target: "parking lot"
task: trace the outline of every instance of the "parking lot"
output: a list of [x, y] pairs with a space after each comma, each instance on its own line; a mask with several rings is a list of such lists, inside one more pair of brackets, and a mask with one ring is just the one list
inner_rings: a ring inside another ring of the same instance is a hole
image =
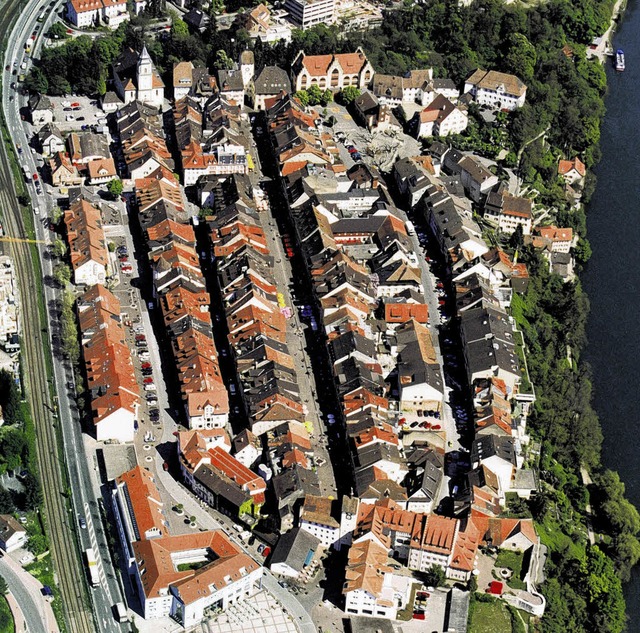
[[356, 149], [362, 159], [384, 171], [388, 171], [397, 159], [422, 154], [421, 145], [416, 139], [401, 132], [387, 133], [375, 131], [371, 132], [360, 126], [355, 122], [345, 107], [334, 102], [330, 102], [327, 106], [327, 115], [324, 120], [328, 121], [333, 117], [334, 123], [331, 128], [327, 128], [333, 135], [338, 147], [341, 159], [348, 168], [355, 164], [354, 158], [347, 148], [350, 144]]
[[107, 124], [106, 115], [98, 106], [98, 102], [88, 97], [78, 96], [68, 96], [66, 97], [51, 97], [49, 98], [53, 106], [53, 121], [57, 128], [62, 132], [81, 131], [85, 125], [87, 130], [92, 126], [96, 126], [101, 128]]

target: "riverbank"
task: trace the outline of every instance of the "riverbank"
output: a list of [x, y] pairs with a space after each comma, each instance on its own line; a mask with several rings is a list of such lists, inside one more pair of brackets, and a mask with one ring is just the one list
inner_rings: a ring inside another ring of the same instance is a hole
[[627, 5], [627, 0], [616, 0], [612, 13], [609, 27], [600, 39], [598, 46], [594, 48], [588, 47], [586, 54], [588, 58], [596, 57], [604, 64], [607, 57], [613, 54], [612, 37], [618, 24], [619, 20]]
[[[623, 439], [635, 436], [637, 414], [640, 404], [640, 377], [637, 372], [637, 359], [640, 352], [640, 341], [637, 335], [637, 315], [640, 308], [640, 298], [636, 290], [640, 282], [640, 255], [633, 249], [622, 248], [611, 227], [622, 227], [629, 244], [640, 238], [637, 201], [640, 195], [640, 185], [636, 174], [628, 167], [636, 155], [640, 134], [636, 121], [640, 110], [640, 42], [637, 37], [640, 27], [640, 5], [637, 0], [631, 0], [615, 34], [616, 46], [624, 49], [628, 68], [623, 74], [608, 70], [607, 113], [602, 127], [601, 142], [602, 160], [594, 171], [599, 181], [588, 209], [588, 228], [593, 254], [583, 278], [583, 284], [590, 297], [591, 309], [587, 331], [589, 342], [585, 356], [593, 366], [594, 404], [600, 418], [604, 436], [602, 459], [604, 466], [616, 470], [625, 484], [627, 497], [636, 507], [640, 507], [640, 467], [635, 442]], [[640, 633], [640, 570], [636, 567], [624, 587], [628, 619], [628, 633]]]

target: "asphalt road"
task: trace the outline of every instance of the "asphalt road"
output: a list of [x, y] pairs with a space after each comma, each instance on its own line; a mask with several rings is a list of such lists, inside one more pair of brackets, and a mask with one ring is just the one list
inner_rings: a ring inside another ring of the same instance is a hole
[[27, 586], [14, 568], [16, 565], [7, 560], [6, 554], [0, 561], [0, 574], [5, 580], [9, 588], [19, 605], [30, 633], [52, 633], [46, 624], [46, 616], [44, 612], [43, 597], [36, 595], [32, 587]]
[[[106, 545], [106, 540], [82, 447], [82, 437], [75, 403], [68, 398], [67, 383], [72, 379], [70, 368], [61, 362], [54, 362], [57, 408], [49, 398], [50, 390], [42, 348], [46, 345], [52, 347], [50, 335], [57, 327], [55, 310], [50, 312], [48, 327], [42, 327], [36, 297], [30, 290], [36, 273], [29, 245], [12, 244], [21, 295], [25, 365], [29, 396], [37, 427], [38, 460], [45, 498], [53, 554], [70, 630], [85, 633], [97, 629], [110, 632], [124, 630], [113, 618], [111, 606], [123, 598]], [[21, 121], [19, 109], [26, 99], [11, 89], [10, 84], [17, 79], [11, 74], [14, 64], [19, 68], [24, 54], [23, 44], [35, 30], [38, 16], [46, 6], [48, 12], [32, 46], [34, 56], [40, 50], [44, 33], [56, 17], [55, 12], [61, 1], [51, 7], [44, 1], [30, 2], [27, 10], [17, 2], [9, 2], [3, 6], [3, 31], [8, 33], [4, 65], [10, 65], [10, 71], [4, 71], [2, 101], [5, 116], [14, 144], [18, 143], [24, 148], [19, 163], [27, 165], [31, 173], [36, 173], [38, 165], [28, 146], [32, 132], [29, 125]], [[17, 203], [13, 178], [3, 146], [0, 154], [2, 187], [0, 197], [3, 201], [5, 231], [12, 237], [25, 237], [25, 230]], [[45, 193], [39, 195], [31, 182], [27, 187], [33, 203], [36, 237], [43, 242], [38, 247], [44, 277], [52, 274], [52, 261], [45, 255], [51, 237], [40, 222], [55, 205], [55, 201]], [[88, 604], [84, 563], [79, 552], [89, 547], [96, 549], [102, 585], [91, 592], [95, 622]], [[74, 510], [70, 511], [62, 494], [65, 488], [57, 452], [57, 437], [53, 424], [57, 422], [57, 410], [60, 414], [65, 455]], [[70, 547], [75, 541], [73, 534], [78, 514], [86, 516], [87, 529], [79, 531], [79, 547]], [[59, 294], [57, 289], [44, 285], [46, 306], [54, 306]], [[16, 9], [21, 9], [15, 25], [9, 34]]]

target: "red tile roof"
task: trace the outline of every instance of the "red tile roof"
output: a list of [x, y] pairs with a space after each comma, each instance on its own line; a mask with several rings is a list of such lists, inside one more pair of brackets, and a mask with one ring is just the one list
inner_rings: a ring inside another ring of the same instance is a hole
[[150, 471], [138, 466], [116, 478], [116, 486], [124, 487], [131, 503], [130, 507], [133, 513], [140, 539], [146, 539], [147, 533], [163, 536], [168, 534], [162, 512], [163, 503]]
[[586, 173], [586, 167], [582, 161], [576, 156], [573, 160], [559, 160], [558, 173], [563, 176], [575, 169], [580, 176], [584, 177]]

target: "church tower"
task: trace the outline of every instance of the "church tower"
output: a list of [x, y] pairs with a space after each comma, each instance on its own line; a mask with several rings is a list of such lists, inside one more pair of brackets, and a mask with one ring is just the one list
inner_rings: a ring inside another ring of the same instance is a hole
[[244, 88], [247, 89], [253, 80], [255, 69], [255, 61], [253, 52], [249, 50], [244, 50], [240, 56], [240, 69]]
[[147, 101], [151, 95], [153, 84], [153, 63], [145, 45], [140, 55], [137, 66], [137, 78], [138, 100], [143, 101]]

